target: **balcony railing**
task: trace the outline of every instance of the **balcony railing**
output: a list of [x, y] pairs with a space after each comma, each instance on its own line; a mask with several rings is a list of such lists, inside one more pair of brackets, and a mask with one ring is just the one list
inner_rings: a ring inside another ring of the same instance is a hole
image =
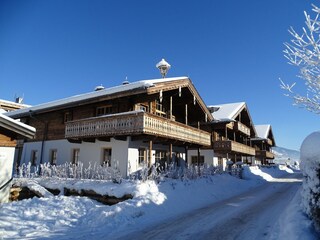
[[269, 159], [274, 159], [274, 153], [270, 152], [271, 151], [261, 150], [256, 150], [256, 155], [259, 159], [259, 157]]
[[244, 144], [229, 140], [224, 140], [226, 141], [218, 141], [214, 142], [213, 146], [215, 151], [220, 151], [240, 153], [245, 155], [249, 155], [254, 156], [255, 154], [255, 149], [252, 147], [248, 146]]
[[175, 121], [144, 112], [136, 111], [135, 112], [131, 112], [109, 115], [93, 118], [72, 121], [66, 123], [65, 134], [65, 138], [87, 138], [108, 136], [135, 135], [144, 134], [167, 138], [201, 145], [206, 146], [210, 146], [211, 142], [210, 137], [211, 137], [210, 133], [191, 127]]
[[271, 139], [267, 138], [267, 143], [270, 147], [271, 146], [273, 145], [273, 141]]
[[235, 130], [238, 131], [239, 131], [247, 135], [248, 136], [250, 136], [250, 128], [249, 128], [245, 125], [240, 122], [235, 122], [234, 127]]

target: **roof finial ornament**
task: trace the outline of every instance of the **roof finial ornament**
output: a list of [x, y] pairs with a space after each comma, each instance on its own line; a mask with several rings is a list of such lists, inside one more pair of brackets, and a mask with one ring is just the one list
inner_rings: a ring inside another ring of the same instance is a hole
[[156, 64], [156, 67], [159, 69], [163, 79], [164, 78], [165, 78], [166, 75], [168, 71], [171, 67], [171, 65], [167, 62], [164, 60], [166, 59], [162, 59], [159, 63]]

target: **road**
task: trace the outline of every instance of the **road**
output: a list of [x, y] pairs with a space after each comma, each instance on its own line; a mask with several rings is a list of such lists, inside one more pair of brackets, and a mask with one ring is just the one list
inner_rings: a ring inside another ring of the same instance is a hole
[[133, 232], [117, 239], [163, 239], [167, 240], [172, 239], [208, 239], [212, 240], [219, 239], [277, 239], [272, 235], [276, 226], [277, 220], [284, 211], [286, 206], [294, 196], [301, 185], [301, 175], [296, 174], [292, 174], [288, 177], [279, 179], [273, 182], [269, 182], [240, 195], [221, 201], [197, 210], [145, 229], [141, 231]]

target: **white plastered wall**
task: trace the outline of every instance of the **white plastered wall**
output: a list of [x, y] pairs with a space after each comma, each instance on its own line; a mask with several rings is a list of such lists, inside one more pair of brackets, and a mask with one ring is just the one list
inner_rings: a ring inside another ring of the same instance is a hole
[[[149, 147], [148, 142], [142, 141], [132, 141], [129, 136], [126, 141], [116, 140], [111, 138], [110, 142], [97, 140], [93, 143], [89, 142], [83, 142], [79, 144], [75, 143], [71, 143], [66, 140], [45, 141], [43, 144], [43, 148], [42, 163], [50, 162], [50, 154], [52, 150], [57, 150], [57, 159], [56, 164], [59, 165], [67, 162], [71, 162], [73, 149], [79, 149], [79, 161], [83, 163], [84, 167], [88, 167], [90, 161], [91, 164], [98, 163], [102, 163], [102, 150], [105, 148], [112, 148], [112, 154], [111, 165], [120, 170], [122, 177], [126, 177], [130, 174], [140, 170], [143, 166], [139, 164], [138, 159], [139, 155], [138, 148], [144, 148], [148, 151]], [[21, 160], [21, 164], [23, 163], [27, 164], [31, 159], [32, 151], [36, 150], [38, 152], [37, 163], [38, 165], [40, 163], [41, 155], [42, 142], [30, 142], [24, 144]], [[156, 150], [169, 151], [169, 145], [153, 144], [151, 165], [155, 163], [155, 154]], [[173, 152], [179, 152], [184, 159], [184, 148], [173, 146]]]
[[[15, 149], [14, 147], [0, 147], [0, 187], [1, 187], [11, 179], [13, 170], [14, 155]], [[9, 183], [8, 185], [0, 190], [0, 203], [4, 203], [9, 201], [10, 185]]]
[[[89, 142], [83, 142], [80, 144], [75, 143], [71, 143], [66, 140], [61, 140], [45, 141], [43, 144], [43, 148], [42, 163], [50, 162], [50, 154], [52, 150], [57, 150], [57, 159], [56, 164], [59, 165], [67, 162], [71, 162], [72, 158], [73, 149], [79, 149], [79, 161], [83, 163], [84, 167], [88, 167], [90, 161], [92, 165], [93, 163], [102, 164], [102, 154], [104, 148], [108, 148], [112, 149], [111, 165], [119, 169], [123, 177], [125, 177], [127, 172], [128, 146], [128, 140], [124, 141], [116, 140], [112, 138], [110, 142], [104, 141], [97, 141], [93, 143]], [[37, 162], [38, 165], [40, 163], [41, 155], [42, 142], [30, 142], [24, 144], [22, 155], [21, 164], [23, 163], [27, 164], [31, 159], [31, 154], [35, 149], [38, 153]]]
[[[209, 166], [213, 165], [214, 166], [218, 166], [218, 158], [214, 156], [214, 151], [211, 149], [200, 149], [200, 156], [204, 156], [204, 163], [208, 165]], [[192, 156], [198, 156], [198, 151], [196, 150], [188, 150], [188, 164], [191, 164], [191, 160]]]

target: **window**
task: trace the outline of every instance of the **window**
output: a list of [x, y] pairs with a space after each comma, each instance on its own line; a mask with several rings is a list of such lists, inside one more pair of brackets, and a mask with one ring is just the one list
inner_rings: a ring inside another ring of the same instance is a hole
[[56, 165], [57, 159], [57, 150], [55, 149], [53, 150], [51, 150], [50, 153], [50, 164], [52, 165]]
[[156, 150], [155, 157], [155, 161], [158, 162], [161, 160], [166, 160], [166, 151], [162, 151]]
[[65, 112], [64, 115], [64, 122], [68, 122], [73, 120], [73, 117], [71, 112]]
[[97, 107], [96, 112], [96, 116], [100, 116], [110, 114], [112, 114], [112, 105], [106, 105], [108, 106]]
[[109, 167], [111, 167], [111, 163], [112, 149], [108, 148], [104, 149], [102, 151], [102, 165]]
[[147, 152], [146, 149], [142, 148], [139, 148], [138, 152], [139, 151], [138, 163], [141, 164], [143, 164], [145, 161], [147, 156]]
[[218, 164], [219, 166], [223, 166], [223, 158], [222, 157], [218, 157]]
[[36, 166], [37, 162], [37, 156], [38, 158], [37, 154], [38, 156], [37, 150], [32, 150], [31, 153], [31, 164], [32, 166]]
[[145, 112], [148, 112], [148, 106], [147, 106], [143, 104], [136, 104], [135, 109], [136, 110], [141, 110]]
[[72, 164], [76, 164], [80, 161], [79, 160], [80, 149], [73, 149], [72, 152]]
[[166, 112], [164, 111], [166, 111], [162, 104], [159, 100], [156, 100], [156, 115], [163, 117], [166, 117]]
[[[195, 165], [197, 165], [198, 163], [198, 156], [191, 156], [191, 163]], [[199, 164], [201, 165], [205, 164], [204, 163], [204, 156], [201, 155], [200, 157]]]

